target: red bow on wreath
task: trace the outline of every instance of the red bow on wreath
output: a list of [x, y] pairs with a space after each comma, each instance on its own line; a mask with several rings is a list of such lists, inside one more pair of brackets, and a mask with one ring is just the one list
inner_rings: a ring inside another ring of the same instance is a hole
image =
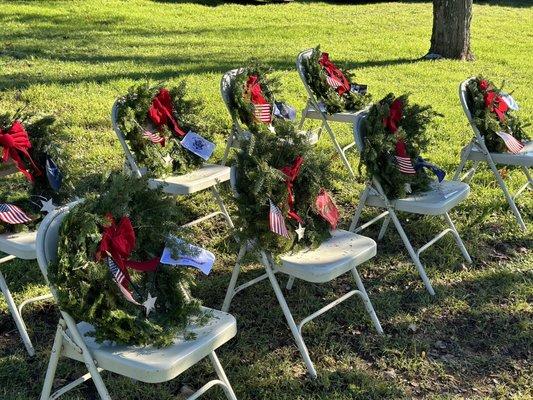
[[509, 108], [507, 104], [503, 99], [503, 98], [493, 91], [487, 91], [484, 95], [484, 99], [486, 107], [492, 112], [496, 114], [500, 122], [503, 122], [505, 119], [505, 114]]
[[148, 112], [150, 118], [156, 127], [160, 128], [161, 126], [166, 124], [175, 135], [181, 138], [185, 136], [186, 134], [179, 126], [173, 115], [173, 106], [172, 99], [168, 90], [164, 88], [161, 88], [158, 94], [154, 98]]
[[7, 162], [11, 158], [14, 162], [18, 170], [23, 173], [30, 182], [34, 182], [34, 178], [26, 166], [21, 156], [21, 155], [25, 157], [29, 163], [33, 166], [36, 176], [40, 176], [41, 172], [27, 151], [32, 147], [28, 134], [20, 121], [15, 121], [9, 130], [5, 132], [0, 129], [0, 147], [3, 147], [2, 161]]
[[324, 52], [321, 56], [319, 60], [319, 64], [324, 68], [328, 76], [335, 79], [339, 81], [340, 85], [336, 88], [337, 94], [342, 95], [347, 92], [350, 92], [351, 86], [349, 81], [338, 67], [329, 60], [329, 54]]
[[[399, 99], [395, 99], [389, 109], [389, 116], [384, 118], [383, 119], [383, 124], [393, 135], [397, 132], [403, 113], [403, 102]], [[411, 160], [407, 152], [406, 146], [402, 139], [398, 139], [396, 143], [396, 159], [398, 167], [401, 173], [411, 174], [411, 175], [416, 173]]]
[[286, 182], [288, 193], [288, 202], [289, 208], [288, 217], [293, 219], [300, 223], [303, 223], [303, 220], [297, 213], [294, 209], [295, 198], [293, 190], [293, 184], [298, 175], [300, 168], [304, 161], [303, 157], [297, 156], [292, 166], [286, 166], [280, 169], [286, 176]]
[[136, 239], [133, 227], [129, 218], [124, 216], [117, 225], [111, 213], [106, 215], [110, 225], [105, 228], [96, 255], [96, 259], [98, 262], [109, 255], [114, 261], [126, 277], [126, 287], [131, 280], [127, 268], [131, 268], [135, 270], [144, 272], [148, 271], [152, 272], [155, 271], [160, 261], [159, 257], [143, 262], [138, 262], [129, 260], [132, 252], [135, 247]]

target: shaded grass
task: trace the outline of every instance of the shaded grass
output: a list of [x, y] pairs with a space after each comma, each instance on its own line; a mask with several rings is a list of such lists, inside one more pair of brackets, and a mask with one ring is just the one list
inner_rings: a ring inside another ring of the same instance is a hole
[[[429, 104], [444, 116], [431, 131], [433, 143], [428, 156], [452, 175], [460, 151], [471, 135], [457, 98], [457, 84], [467, 76], [483, 73], [497, 82], [506, 78], [526, 117], [532, 114], [533, 102], [529, 92], [533, 67], [532, 10], [522, 2], [494, 2], [475, 6], [472, 33], [477, 62], [467, 63], [452, 61], [425, 62], [417, 60], [428, 49], [431, 26], [431, 4], [418, 2], [345, 5], [311, 2], [257, 7], [218, 2], [216, 8], [192, 2], [112, 1], [0, 1], [0, 109], [12, 110], [25, 100], [34, 108], [54, 113], [65, 121], [71, 134], [65, 148], [74, 170], [80, 196], [102, 171], [121, 168], [123, 159], [108, 118], [114, 99], [138, 79], [168, 80], [187, 79], [193, 94], [205, 100], [204, 116], [223, 139], [230, 122], [217, 90], [221, 74], [254, 56], [275, 68], [283, 83], [283, 97], [301, 110], [306, 96], [293, 65], [298, 51], [320, 43], [336, 60], [354, 70], [358, 81], [368, 84], [376, 100], [388, 93], [412, 92], [412, 101]], [[305, 370], [270, 287], [263, 282], [237, 296], [232, 306], [240, 332], [219, 353], [239, 399], [281, 399], [514, 398], [531, 398], [532, 286], [531, 227], [533, 200], [527, 193], [518, 202], [529, 227], [528, 233], [520, 232], [490, 173], [483, 167], [472, 182], [472, 196], [452, 214], [474, 260], [474, 265], [465, 265], [451, 238], [444, 239], [422, 257], [438, 294], [434, 300], [427, 295], [398, 237], [391, 229], [379, 247], [378, 257], [360, 267], [360, 272], [387, 335], [376, 337], [359, 301], [352, 300], [306, 326], [303, 332], [320, 376], [316, 381], [306, 380]], [[34, 359], [27, 358], [2, 298], [0, 302], [0, 399], [38, 398], [58, 314], [50, 303], [29, 307], [24, 315], [38, 353]], [[194, 293], [208, 306], [220, 308], [236, 249], [220, 221], [199, 229], [198, 242], [217, 253], [216, 270], [207, 278], [200, 276]], [[176, 399], [182, 384], [198, 388], [211, 372], [203, 362], [173, 382], [150, 386], [107, 374], [105, 378], [113, 398]], [[297, 320], [354, 285], [347, 277], [324, 286], [298, 284], [286, 295]], [[16, 300], [47, 292], [35, 262], [17, 262], [2, 267]], [[347, 179], [336, 183], [336, 198], [343, 210], [343, 226], [347, 226], [363, 184], [353, 184]], [[444, 225], [436, 219], [408, 216], [407, 232], [418, 246]], [[61, 362], [57, 377], [68, 382], [84, 370], [78, 363]], [[68, 399], [98, 398], [91, 382], [64, 397]], [[215, 206], [201, 194], [188, 200], [198, 214]], [[510, 188], [516, 190], [522, 181], [518, 170], [505, 170]], [[340, 125], [335, 128], [344, 143], [350, 141], [350, 128]], [[257, 276], [261, 271], [255, 263], [247, 267], [242, 279]], [[334, 154], [326, 137], [316, 150]], [[24, 185], [11, 179], [0, 192]], [[222, 393], [214, 391], [205, 398], [222, 398]], [[335, 157], [334, 167], [342, 171], [341, 162]], [[350, 158], [356, 166], [359, 158], [352, 152]], [[367, 232], [375, 238], [376, 229]]]

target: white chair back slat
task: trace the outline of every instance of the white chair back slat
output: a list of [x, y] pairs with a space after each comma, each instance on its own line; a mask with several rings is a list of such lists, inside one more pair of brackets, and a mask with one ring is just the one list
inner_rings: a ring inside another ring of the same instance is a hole
[[356, 146], [359, 152], [363, 151], [364, 145], [364, 141], [362, 129], [362, 124], [364, 120], [367, 116], [368, 115], [368, 111], [360, 111], [356, 116], [356, 118], [354, 122], [354, 130], [353, 132], [354, 136], [354, 140], [356, 144]]
[[112, 122], [113, 128], [126, 156], [127, 163], [130, 169], [136, 176], [140, 177], [143, 175], [140, 168], [139, 168], [131, 151], [126, 141], [125, 136], [118, 126], [118, 110], [122, 99], [120, 98], [115, 101], [112, 110]]
[[475, 79], [475, 77], [471, 77], [463, 81], [459, 86], [459, 96], [462, 107], [465, 114], [474, 132], [477, 141], [482, 143], [483, 138], [477, 127], [474, 122], [473, 117], [470, 110], [468, 106], [468, 101], [467, 97], [468, 95], [467, 90], [467, 86], [471, 81]]
[[318, 100], [317, 100], [308, 83], [306, 78], [304, 65], [304, 60], [309, 59], [312, 55], [314, 49], [311, 48], [303, 51], [297, 56], [296, 66], [300, 77], [308, 94], [309, 99], [308, 99], [316, 110], [320, 111], [318, 104]]

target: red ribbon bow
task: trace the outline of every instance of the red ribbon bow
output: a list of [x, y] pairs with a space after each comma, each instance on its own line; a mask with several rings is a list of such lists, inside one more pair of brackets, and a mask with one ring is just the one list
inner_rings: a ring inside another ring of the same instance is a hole
[[2, 161], [7, 162], [11, 158], [14, 162], [18, 170], [23, 173], [30, 182], [35, 181], [33, 176], [26, 166], [21, 156], [21, 153], [32, 166], [36, 176], [40, 176], [41, 172], [27, 151], [32, 147], [28, 134], [20, 121], [15, 121], [9, 130], [5, 132], [0, 129], [0, 147], [3, 147]]
[[264, 104], [268, 104], [268, 102], [262, 93], [262, 89], [259, 82], [258, 76], [252, 75], [248, 77], [246, 85], [246, 95], [249, 96], [251, 103], [255, 105]]
[[[403, 115], [403, 102], [399, 99], [395, 99], [392, 103], [389, 109], [389, 116], [384, 118], [383, 121], [384, 126], [393, 134], [397, 132], [401, 119]], [[396, 154], [397, 156], [409, 158], [409, 156], [407, 152], [405, 143], [400, 139], [396, 142]]]
[[181, 138], [185, 136], [186, 134], [179, 126], [173, 115], [173, 106], [172, 99], [168, 90], [164, 88], [161, 88], [158, 94], [154, 98], [148, 112], [150, 118], [154, 124], [158, 128], [166, 124], [175, 135]]
[[484, 95], [484, 99], [486, 107], [492, 112], [496, 114], [500, 122], [503, 122], [505, 119], [505, 114], [509, 108], [507, 104], [503, 99], [503, 98], [493, 91], [487, 91]]
[[324, 52], [321, 56], [319, 60], [319, 64], [323, 67], [328, 75], [333, 78], [336, 78], [341, 84], [336, 90], [339, 95], [343, 95], [345, 93], [350, 91], [351, 87], [350, 83], [343, 73], [335, 64], [331, 62], [329, 58], [329, 54]]
[[280, 169], [286, 176], [286, 182], [288, 193], [288, 202], [289, 208], [288, 217], [293, 219], [300, 223], [303, 223], [303, 220], [297, 213], [294, 209], [295, 198], [293, 190], [293, 185], [299, 173], [300, 168], [304, 161], [303, 157], [297, 156], [292, 166], [286, 166]]
[[112, 214], [107, 214], [106, 216], [110, 224], [104, 230], [102, 237], [96, 256], [96, 260], [99, 261], [108, 256], [111, 256], [126, 278], [126, 287], [128, 287], [127, 283], [131, 282], [127, 267], [131, 268], [135, 270], [144, 272], [148, 271], [152, 272], [155, 271], [160, 261], [159, 257], [143, 262], [139, 262], [128, 260], [135, 247], [136, 239], [133, 227], [129, 218], [125, 216], [121, 218], [120, 222], [116, 224]]
[[330, 225], [331, 229], [336, 229], [340, 215], [338, 209], [334, 203], [331, 197], [328, 192], [327, 193], [323, 187], [319, 193], [315, 201], [315, 205], [320, 216], [322, 216]]

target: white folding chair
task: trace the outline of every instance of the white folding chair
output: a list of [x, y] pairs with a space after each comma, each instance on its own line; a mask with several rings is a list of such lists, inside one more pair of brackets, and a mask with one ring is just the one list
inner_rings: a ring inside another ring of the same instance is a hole
[[[117, 345], [110, 342], [97, 343], [94, 338], [85, 335], [95, 330], [93, 326], [83, 321], [78, 323], [66, 312], [60, 309], [61, 317], [59, 321], [42, 391], [41, 400], [50, 400], [55, 399], [84, 382], [92, 378], [101, 399], [111, 399], [100, 373], [105, 370], [146, 383], [157, 383], [170, 381], [206, 357], [208, 355], [219, 379], [209, 381], [187, 399], [195, 400], [216, 385], [221, 386], [229, 400], [237, 399], [215, 352], [214, 351], [236, 335], [236, 322], [233, 316], [223, 312], [202, 307], [202, 312], [210, 315], [209, 323], [205, 324], [192, 324], [187, 327], [187, 331], [193, 333], [194, 339], [185, 339], [182, 334], [176, 338], [171, 346], [163, 348], [158, 348], [151, 346], [127, 346]], [[51, 212], [41, 223], [37, 236], [37, 255], [40, 268], [57, 301], [56, 289], [48, 282], [47, 267], [57, 256], [58, 233], [63, 218], [68, 214], [69, 206]], [[84, 363], [89, 372], [51, 394], [57, 366], [61, 356]]]
[[[356, 294], [361, 298], [375, 329], [380, 334], [384, 333], [357, 270], [358, 266], [376, 255], [376, 243], [372, 239], [343, 230], [333, 230], [331, 238], [325, 241], [316, 249], [284, 254], [280, 256], [281, 265], [275, 264], [273, 255], [261, 250], [259, 260], [265, 270], [264, 274], [241, 285], [236, 287], [240, 271], [240, 262], [246, 253], [251, 241], [241, 246], [236, 264], [233, 270], [223, 305], [222, 310], [227, 312], [235, 295], [248, 287], [268, 278], [272, 287], [311, 377], [316, 378], [317, 374], [302, 335], [303, 326], [317, 317]], [[327, 283], [346, 273], [352, 273], [357, 287], [304, 318], [297, 326], [275, 275], [281, 273], [288, 275], [287, 289], [290, 290], [296, 278], [310, 283]], [[233, 166], [232, 177], [235, 177]]]
[[[466, 183], [445, 180], [438, 184], [433, 184], [430, 190], [395, 200], [389, 200], [377, 179], [373, 177], [366, 185], [362, 193], [349, 230], [353, 232], [360, 232], [376, 222], [384, 218], [382, 226], [378, 236], [378, 240], [382, 239], [388, 227], [390, 220], [392, 220], [427, 290], [432, 295], [436, 295], [419, 258], [422, 253], [448, 233], [452, 234], [463, 256], [468, 263], [472, 261], [449, 215], [451, 210], [468, 196], [470, 189]], [[429, 216], [443, 216], [449, 227], [445, 229], [415, 252], [397, 216], [396, 211]], [[364, 143], [361, 128], [361, 123], [367, 115], [368, 111], [360, 111], [354, 124], [354, 137], [358, 149], [362, 151]], [[376, 217], [364, 224], [358, 226], [362, 211], [365, 206], [380, 208], [386, 210]]]
[[[508, 153], [491, 153], [487, 148], [483, 137], [474, 123], [472, 115], [468, 106], [467, 95], [467, 86], [471, 80], [476, 79], [472, 77], [462, 82], [459, 86], [459, 96], [462, 107], [471, 127], [474, 132], [474, 136], [468, 145], [463, 148], [461, 152], [461, 160], [453, 179], [469, 182], [473, 176], [480, 161], [486, 162], [491, 169], [521, 229], [526, 230], [526, 226], [520, 213], [515, 203], [515, 199], [523, 192], [527, 189], [533, 189], [533, 180], [528, 169], [533, 167], [533, 141], [526, 142], [523, 149], [518, 154]], [[520, 167], [526, 176], [527, 182], [512, 197], [498, 170], [495, 164]], [[461, 178], [460, 176], [468, 160], [473, 161], [473, 165]]]
[[330, 122], [337, 122], [350, 124], [354, 123], [356, 116], [356, 112], [341, 112], [332, 114], [328, 114], [315, 96], [306, 79], [303, 62], [311, 57], [313, 49], [308, 49], [300, 53], [297, 58], [296, 65], [300, 77], [308, 94], [308, 98], [300, 120], [299, 128], [302, 129], [307, 118], [321, 121], [321, 127], [318, 134], [319, 138], [323, 128], [327, 131], [336, 150], [345, 166], [351, 175], [355, 180], [356, 176], [351, 165], [346, 156], [346, 152], [356, 144], [351, 142], [342, 148], [337, 138], [330, 125]]
[[[234, 227], [233, 223], [217, 187], [218, 184], [228, 181], [230, 177], [230, 168], [222, 164], [204, 164], [198, 169], [189, 173], [181, 175], [150, 179], [148, 183], [151, 188], [157, 188], [162, 187], [163, 192], [177, 196], [183, 196], [192, 194], [209, 188], [220, 210], [204, 216], [184, 225], [185, 226], [192, 226], [217, 216], [222, 215], [230, 229]], [[135, 158], [130, 149], [125, 139], [125, 136], [118, 126], [118, 109], [121, 101], [120, 97], [114, 104], [112, 111], [112, 121], [114, 130], [118, 138], [126, 156], [127, 165], [132, 173], [139, 177], [143, 176], [147, 171], [137, 165]], [[225, 154], [229, 151], [226, 149]]]
[[[232, 107], [231, 92], [234, 81], [237, 75], [243, 72], [243, 67], [238, 69], [234, 69], [229, 71], [224, 74], [221, 80], [221, 92], [222, 98], [232, 119], [232, 131], [231, 142], [235, 141], [237, 137], [246, 137], [247, 129], [241, 125], [241, 122], [237, 114]], [[317, 131], [300, 131], [299, 134], [306, 136], [310, 144], [315, 144], [318, 142], [319, 138]], [[227, 151], [224, 156], [223, 160], [226, 161], [231, 147], [231, 145], [226, 148]]]
[[[4, 264], [17, 258], [25, 260], [34, 260], [37, 258], [35, 248], [36, 231], [11, 234], [0, 234], [0, 253], [4, 253], [8, 255], [0, 258], [0, 265]], [[21, 316], [23, 308], [28, 304], [52, 298], [51, 294], [34, 297], [23, 301], [18, 307], [13, 299], [6, 281], [0, 270], [0, 288], [5, 298], [9, 310], [14, 320], [23, 342], [29, 355], [34, 356], [35, 352], [34, 348], [27, 332], [26, 326]], [[7, 171], [12, 173], [17, 171], [12, 169], [8, 170], [6, 168], [4, 175], [7, 175]]]

